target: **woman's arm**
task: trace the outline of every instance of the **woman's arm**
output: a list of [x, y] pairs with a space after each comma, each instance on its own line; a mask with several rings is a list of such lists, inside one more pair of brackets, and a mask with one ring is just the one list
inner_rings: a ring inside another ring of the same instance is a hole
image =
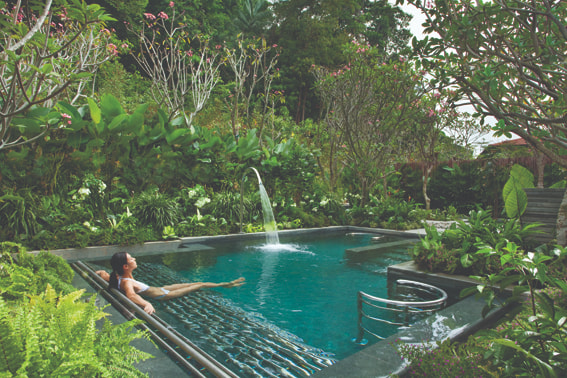
[[103, 270], [99, 270], [95, 272], [98, 275], [106, 281], [108, 282], [110, 279], [110, 274], [107, 272]]
[[134, 290], [132, 281], [128, 280], [123, 280], [122, 283], [121, 288], [124, 292], [127, 297], [133, 302], [143, 307], [144, 311], [151, 315], [155, 312], [153, 305], [149, 302], [145, 300], [138, 294]]

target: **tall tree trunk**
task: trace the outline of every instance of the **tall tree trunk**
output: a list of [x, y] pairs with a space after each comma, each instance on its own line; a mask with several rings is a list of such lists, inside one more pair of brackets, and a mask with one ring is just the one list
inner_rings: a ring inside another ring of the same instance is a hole
[[425, 164], [424, 168], [423, 173], [422, 192], [424, 197], [426, 208], [426, 210], [430, 210], [430, 206], [431, 200], [428, 196], [427, 194], [427, 190], [428, 180], [430, 175], [433, 168], [433, 166]]

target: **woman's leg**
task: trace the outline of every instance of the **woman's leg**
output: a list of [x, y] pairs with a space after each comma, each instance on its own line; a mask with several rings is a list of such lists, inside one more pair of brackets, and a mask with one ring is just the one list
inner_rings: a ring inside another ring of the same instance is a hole
[[202, 289], [220, 287], [233, 287], [240, 286], [244, 284], [245, 279], [241, 277], [241, 278], [228, 282], [217, 283], [207, 282], [186, 283], [180, 284], [175, 284], [163, 286], [164, 289], [169, 290], [168, 294], [160, 299], [165, 300], [176, 298], [190, 293]]

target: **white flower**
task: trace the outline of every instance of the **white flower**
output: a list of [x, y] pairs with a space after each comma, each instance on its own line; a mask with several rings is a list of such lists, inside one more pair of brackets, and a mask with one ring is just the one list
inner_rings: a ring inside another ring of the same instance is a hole
[[197, 206], [199, 208], [203, 207], [203, 206], [212, 201], [207, 197], [201, 197], [196, 201], [195, 206]]
[[317, 212], [318, 210], [317, 206], [316, 208], [315, 206], [312, 210], [313, 212]]
[[320, 203], [320, 206], [324, 206], [330, 201], [326, 198], [323, 198]]
[[192, 191], [191, 189], [188, 193], [189, 198], [192, 198], [197, 195], [196, 191], [192, 189]]
[[89, 188], [82, 187], [77, 191], [78, 197], [78, 199], [83, 200], [88, 196], [92, 193], [91, 192]]

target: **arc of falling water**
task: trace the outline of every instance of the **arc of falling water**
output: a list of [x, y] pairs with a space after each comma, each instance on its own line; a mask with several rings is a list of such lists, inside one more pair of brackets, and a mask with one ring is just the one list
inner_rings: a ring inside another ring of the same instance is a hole
[[241, 190], [240, 203], [240, 233], [243, 233], [243, 202], [244, 180], [248, 169], [254, 171], [258, 179], [264, 222], [264, 227], [266, 234], [266, 240], [267, 244], [279, 244], [279, 238], [277, 232], [277, 227], [269, 198], [261, 180], [259, 173], [255, 167], [248, 167], [242, 177], [240, 186]]

